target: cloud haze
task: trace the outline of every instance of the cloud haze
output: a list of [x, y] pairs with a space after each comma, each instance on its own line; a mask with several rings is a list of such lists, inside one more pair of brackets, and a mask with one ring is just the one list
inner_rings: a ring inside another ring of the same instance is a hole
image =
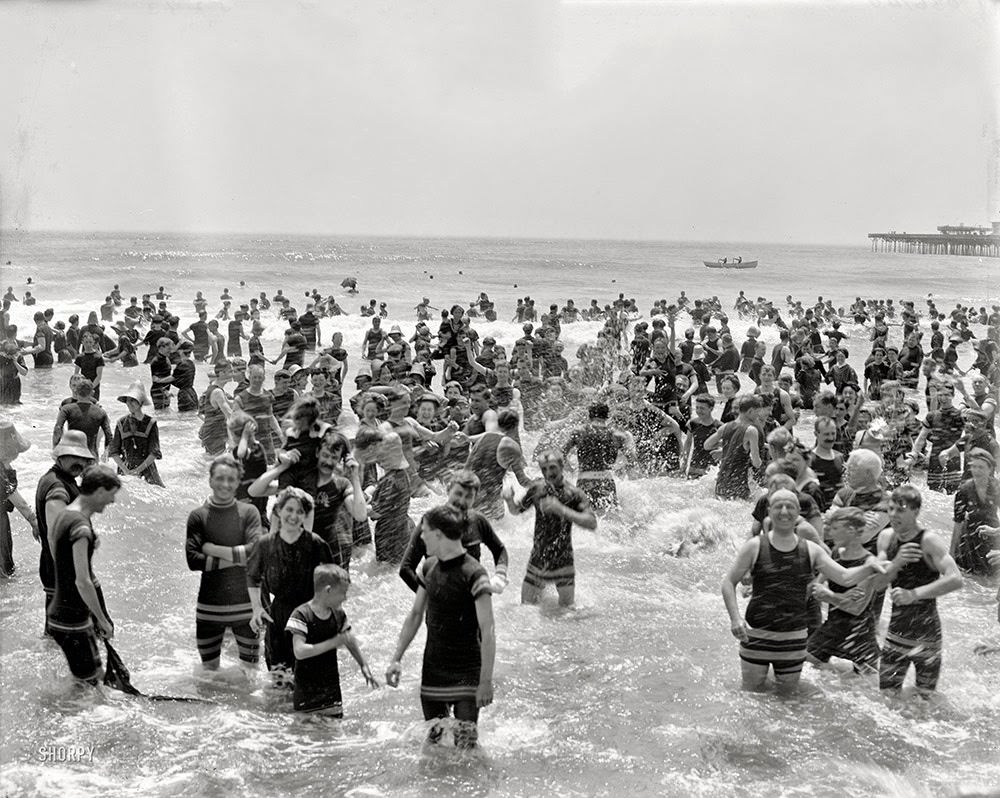
[[973, 2], [920, 6], [588, 2], [440, 3], [95, 3], [0, 5], [0, 25], [10, 44], [2, 49], [0, 225], [27, 228], [230, 231], [857, 242], [874, 229], [926, 230], [945, 222], [981, 223], [1000, 216], [991, 151], [996, 138], [997, 16], [990, 6]]

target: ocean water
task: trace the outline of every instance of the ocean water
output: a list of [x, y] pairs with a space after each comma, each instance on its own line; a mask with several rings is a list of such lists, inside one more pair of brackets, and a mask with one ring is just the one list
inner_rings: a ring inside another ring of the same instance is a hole
[[[479, 754], [425, 750], [418, 692], [422, 631], [408, 651], [401, 688], [368, 691], [350, 658], [341, 657], [346, 719], [341, 722], [303, 721], [262, 681], [242, 682], [229, 646], [220, 678], [202, 678], [194, 643], [194, 607], [199, 577], [185, 567], [183, 548], [186, 515], [208, 495], [205, 459], [196, 440], [197, 418], [160, 413], [164, 490], [127, 477], [118, 501], [95, 521], [103, 542], [94, 561], [117, 626], [117, 647], [145, 692], [202, 696], [209, 704], [152, 703], [108, 690], [99, 696], [74, 691], [60, 650], [42, 639], [42, 594], [36, 578], [37, 548], [19, 514], [12, 515], [18, 575], [0, 585], [0, 794], [126, 796], [274, 795], [313, 792], [350, 796], [693, 795], [932, 796], [985, 791], [1000, 785], [1000, 678], [997, 659], [973, 655], [974, 642], [997, 633], [995, 589], [973, 582], [939, 601], [944, 627], [944, 667], [936, 701], [887, 701], [870, 682], [806, 669], [803, 695], [791, 700], [739, 692], [739, 660], [719, 591], [720, 580], [749, 528], [749, 507], [715, 500], [711, 480], [686, 482], [665, 478], [620, 483], [622, 510], [592, 532], [576, 529], [577, 609], [561, 612], [550, 593], [540, 608], [519, 605], [519, 586], [531, 544], [533, 514], [503, 520], [497, 527], [510, 552], [512, 584], [495, 602], [498, 644], [494, 704], [482, 713]], [[194, 317], [190, 299], [201, 289], [212, 302], [227, 286], [238, 300], [281, 287], [291, 297], [313, 288], [337, 295], [348, 312], [371, 297], [388, 303], [391, 322], [413, 330], [413, 306], [425, 295], [439, 308], [472, 300], [484, 289], [497, 303], [501, 321], [475, 325], [509, 346], [520, 332], [510, 321], [516, 296], [532, 295], [539, 305], [634, 295], [645, 312], [654, 298], [717, 296], [730, 308], [738, 290], [775, 299], [829, 297], [846, 306], [856, 295], [985, 304], [999, 296], [995, 259], [872, 254], [867, 248], [571, 241], [531, 241], [5, 233], [0, 239], [0, 287], [22, 293], [30, 275], [39, 307], [54, 307], [59, 318], [97, 308], [114, 282], [126, 297], [165, 286], [185, 324]], [[356, 570], [346, 609], [376, 675], [384, 671], [412, 595], [395, 574], [377, 569], [366, 554]], [[37, 478], [49, 467], [53, 420], [72, 368], [64, 366], [26, 376], [23, 405], [7, 412], [34, 446], [16, 461], [23, 493], [31, 502]], [[322, 321], [324, 341], [337, 328], [354, 360], [368, 321], [355, 315]], [[114, 419], [125, 411], [111, 398], [147, 368], [106, 368], [103, 402]], [[928, 527], [949, 535], [951, 503], [945, 496], [926, 494], [923, 518]], [[754, 272], [716, 272], [700, 264], [724, 255], [761, 260]], [[564, 327], [569, 350], [595, 336], [599, 324], [581, 323]], [[267, 353], [276, 355], [282, 325], [265, 316]], [[346, 275], [359, 278], [360, 295], [346, 303], [338, 285]], [[12, 316], [25, 336], [31, 328], [29, 309], [16, 308]], [[87, 748], [84, 761], [59, 761], [66, 747]], [[415, 517], [432, 502], [419, 499], [411, 508]], [[808, 413], [799, 430], [811, 442]], [[733, 319], [738, 340], [748, 323]], [[866, 332], [846, 325], [854, 339]]]

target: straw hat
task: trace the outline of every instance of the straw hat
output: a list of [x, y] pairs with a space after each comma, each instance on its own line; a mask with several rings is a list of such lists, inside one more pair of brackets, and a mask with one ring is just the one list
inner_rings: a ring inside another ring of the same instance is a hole
[[64, 456], [74, 456], [92, 460], [96, 459], [93, 453], [88, 446], [86, 434], [82, 431], [76, 430], [67, 430], [63, 435], [59, 442], [53, 449], [52, 454], [55, 459]]
[[142, 383], [137, 381], [129, 385], [125, 392], [117, 398], [119, 402], [125, 403], [127, 399], [133, 399], [143, 406], [150, 404], [146, 391]]
[[15, 456], [26, 451], [30, 448], [30, 444], [19, 433], [14, 425], [12, 421], [0, 421], [0, 452], [11, 457]]

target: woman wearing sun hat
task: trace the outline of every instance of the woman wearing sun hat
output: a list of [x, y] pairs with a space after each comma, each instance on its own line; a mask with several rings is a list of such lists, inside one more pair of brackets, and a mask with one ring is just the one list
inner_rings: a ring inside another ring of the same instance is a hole
[[11, 577], [15, 569], [12, 550], [13, 546], [9, 514], [16, 508], [31, 527], [33, 536], [38, 537], [38, 526], [35, 514], [18, 490], [17, 473], [10, 465], [18, 455], [31, 447], [20, 435], [12, 422], [2, 421], [0, 425], [0, 501], [2, 505], [0, 509], [0, 577]]
[[126, 405], [129, 412], [117, 421], [108, 455], [117, 463], [120, 474], [140, 476], [151, 484], [163, 486], [155, 461], [162, 456], [160, 451], [158, 425], [155, 419], [145, 415], [143, 408], [150, 403], [146, 391], [141, 382], [134, 382], [118, 400]]

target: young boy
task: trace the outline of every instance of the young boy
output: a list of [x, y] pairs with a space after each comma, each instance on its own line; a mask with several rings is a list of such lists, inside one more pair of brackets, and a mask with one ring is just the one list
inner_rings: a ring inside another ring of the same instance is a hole
[[347, 648], [359, 666], [366, 683], [373, 688], [379, 687], [362, 653], [342, 607], [347, 596], [350, 580], [346, 571], [337, 565], [325, 564], [316, 567], [313, 572], [314, 596], [310, 601], [297, 607], [289, 617], [284, 630], [292, 636], [295, 681], [293, 699], [294, 710], [341, 718], [343, 714], [337, 649], [342, 646]]
[[[493, 702], [492, 682], [495, 654], [495, 634], [490, 580], [484, 567], [466, 552], [461, 538], [466, 524], [459, 510], [446, 505], [431, 509], [421, 520], [421, 534], [428, 556], [418, 570], [418, 588], [412, 607], [403, 624], [392, 661], [386, 672], [386, 682], [397, 688], [402, 670], [401, 659], [427, 615], [428, 625], [421, 681], [421, 702], [425, 720], [447, 718], [452, 707], [457, 723], [454, 734], [456, 748], [473, 748], [477, 743], [479, 710]], [[442, 724], [434, 723], [427, 738], [432, 742], [439, 742], [444, 730]]]
[[[813, 583], [812, 593], [815, 598], [831, 605], [826, 621], [807, 640], [807, 661], [818, 666], [825, 665], [833, 655], [853, 662], [855, 672], [868, 674], [877, 672], [879, 658], [873, 609], [875, 590], [874, 578], [869, 577], [850, 590], [835, 583], [824, 584], [820, 582]], [[858, 507], [840, 507], [832, 510], [827, 521], [826, 533], [834, 542], [834, 559], [846, 569], [863, 564], [870, 554], [861, 543], [866, 525], [865, 513]]]

